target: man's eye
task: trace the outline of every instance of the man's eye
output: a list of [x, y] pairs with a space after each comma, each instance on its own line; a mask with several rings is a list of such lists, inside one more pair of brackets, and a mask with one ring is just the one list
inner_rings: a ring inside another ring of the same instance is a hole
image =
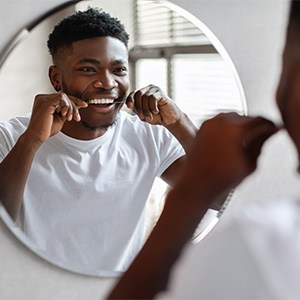
[[127, 73], [127, 68], [125, 67], [118, 67], [120, 68], [116, 68], [115, 71], [115, 72], [120, 73]]
[[96, 69], [93, 67], [83, 67], [79, 69], [81, 70], [79, 71], [88, 72], [96, 72]]

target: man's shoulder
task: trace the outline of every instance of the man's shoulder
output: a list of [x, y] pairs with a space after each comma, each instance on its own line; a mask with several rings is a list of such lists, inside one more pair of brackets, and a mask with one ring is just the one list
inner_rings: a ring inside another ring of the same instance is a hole
[[235, 218], [239, 223], [245, 223], [248, 227], [247, 223], [251, 226], [269, 226], [273, 228], [276, 227], [281, 228], [283, 224], [287, 224], [293, 222], [297, 219], [300, 219], [300, 202], [294, 199], [277, 199], [269, 203], [258, 204], [254, 204], [249, 206], [247, 211], [245, 211], [241, 214]]
[[[272, 256], [274, 260], [284, 251], [285, 247], [295, 243], [300, 251], [300, 239], [298, 226], [294, 225], [300, 223], [300, 204], [298, 201], [291, 199], [277, 199], [269, 203], [263, 203], [249, 204], [247, 209], [240, 210], [236, 210], [231, 217], [224, 225], [218, 234], [230, 244], [235, 242], [240, 245], [242, 244], [248, 247], [248, 251], [255, 255], [259, 251], [268, 255], [268, 251], [272, 251]], [[259, 245], [262, 249], [256, 249]]]
[[28, 126], [30, 119], [30, 114], [27, 114], [27, 115], [15, 117], [10, 119], [6, 121], [1, 121], [0, 124], [0, 128], [4, 130], [13, 130], [17, 131], [26, 129]]

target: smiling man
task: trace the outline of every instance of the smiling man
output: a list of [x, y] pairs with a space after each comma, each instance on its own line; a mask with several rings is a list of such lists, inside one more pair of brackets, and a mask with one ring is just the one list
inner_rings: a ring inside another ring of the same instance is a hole
[[[107, 271], [124, 271], [143, 245], [145, 237], [145, 205], [155, 177], [161, 177], [172, 186], [182, 168], [184, 157], [194, 137], [195, 128], [189, 119], [158, 87], [152, 85], [129, 92], [128, 57], [128, 35], [120, 21], [100, 10], [90, 8], [86, 11], [78, 12], [62, 20], [49, 36], [48, 47], [54, 63], [49, 69], [49, 77], [56, 92], [52, 94], [40, 94], [36, 96], [31, 114], [23, 117], [18, 117], [0, 124], [0, 199], [8, 212], [41, 251], [53, 260], [78, 271], [95, 274], [103, 274]], [[134, 113], [130, 114], [120, 109], [125, 104]]]

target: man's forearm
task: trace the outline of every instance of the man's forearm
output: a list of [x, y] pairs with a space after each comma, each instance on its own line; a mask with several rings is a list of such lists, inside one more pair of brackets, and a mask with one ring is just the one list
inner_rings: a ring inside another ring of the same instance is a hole
[[24, 190], [26, 183], [33, 159], [40, 144], [35, 142], [31, 142], [24, 133], [19, 139], [8, 155], [3, 160], [0, 165], [0, 200], [12, 218], [15, 220], [17, 216], [20, 209], [22, 203]]
[[197, 128], [196, 127], [185, 113], [182, 113], [182, 115], [174, 124], [168, 125], [166, 127], [176, 138], [182, 146], [184, 149], [187, 154], [193, 142], [197, 132]]

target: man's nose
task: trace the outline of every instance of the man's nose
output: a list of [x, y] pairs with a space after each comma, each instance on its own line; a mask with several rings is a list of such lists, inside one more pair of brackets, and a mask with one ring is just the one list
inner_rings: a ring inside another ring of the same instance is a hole
[[106, 73], [102, 73], [99, 77], [94, 83], [94, 87], [96, 88], [111, 89], [112, 89], [118, 86], [118, 85], [113, 75], [109, 72], [104, 72]]

